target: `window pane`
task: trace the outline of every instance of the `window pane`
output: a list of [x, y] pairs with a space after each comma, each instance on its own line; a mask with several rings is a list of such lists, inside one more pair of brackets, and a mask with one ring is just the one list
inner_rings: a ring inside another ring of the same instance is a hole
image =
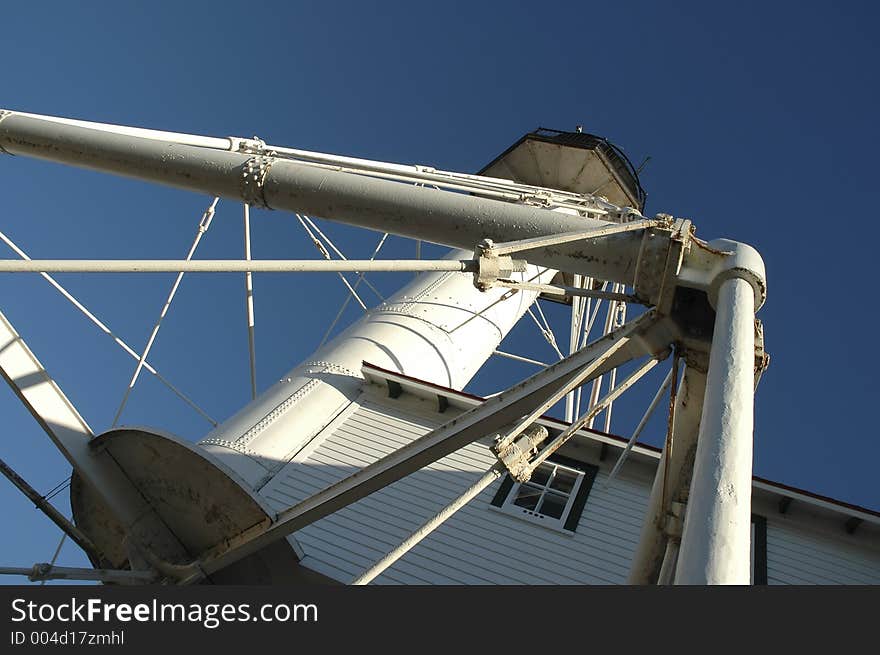
[[558, 468], [555, 476], [550, 485], [550, 488], [567, 494], [570, 493], [578, 476], [573, 472]]
[[541, 463], [533, 473], [530, 480], [531, 483], [538, 486], [546, 486], [554, 467], [553, 466]]
[[552, 518], [560, 518], [562, 515], [566, 505], [568, 498], [564, 495], [548, 492], [545, 496], [538, 512]]
[[541, 488], [526, 484], [522, 484], [520, 488], [514, 503], [516, 505], [530, 510], [534, 510], [542, 492]]

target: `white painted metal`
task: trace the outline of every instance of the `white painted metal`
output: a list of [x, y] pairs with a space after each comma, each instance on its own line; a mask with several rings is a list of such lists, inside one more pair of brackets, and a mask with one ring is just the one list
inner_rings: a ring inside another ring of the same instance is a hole
[[508, 255], [533, 249], [578, 241], [579, 242], [606, 236], [645, 229], [666, 223], [665, 221], [651, 220], [646, 219], [633, 222], [614, 225], [587, 231], [579, 231], [493, 244], [491, 250], [497, 255]]
[[[128, 136], [9, 113], [0, 117], [0, 146], [9, 153], [38, 157], [218, 195], [275, 209], [284, 209], [461, 248], [472, 248], [484, 239], [513, 240], [607, 227], [610, 222], [553, 211], [545, 208], [420, 187], [271, 157], [271, 153], [238, 153]], [[633, 265], [643, 248], [642, 230], [603, 237], [576, 244], [565, 244], [528, 251], [535, 264], [560, 269], [589, 268], [590, 275], [632, 284], [637, 271]], [[244, 178], [242, 171], [263, 171]], [[609, 257], [608, 243], [614, 243], [614, 255]], [[592, 202], [591, 198], [581, 197], [582, 202]]]
[[633, 558], [628, 584], [655, 584], [663, 561], [668, 537], [667, 533], [670, 505], [670, 500], [682, 500], [690, 484], [693, 452], [696, 446], [701, 416], [701, 401], [705, 393], [706, 375], [695, 367], [687, 366], [677, 393], [673, 422], [674, 448], [670, 449], [665, 445], [656, 471], [649, 500], [645, 511], [638, 548]]
[[408, 552], [463, 507], [486, 489], [502, 475], [504, 471], [500, 464], [495, 464], [472, 485], [434, 516], [422, 525], [398, 546], [351, 583], [353, 585], [367, 585]]
[[22, 112], [15, 112], [15, 115], [36, 119], [47, 122], [86, 128], [121, 135], [187, 145], [224, 150], [232, 149], [232, 141], [228, 138], [219, 138], [125, 126], [34, 114]]
[[68, 272], [73, 273], [117, 273], [208, 272], [427, 272], [435, 271], [446, 272], [465, 272], [473, 270], [475, 265], [472, 260], [457, 261], [451, 260], [284, 260], [60, 260], [32, 260], [27, 261], [11, 260], [0, 260], [0, 273]]
[[[643, 217], [588, 196], [542, 191], [513, 183], [388, 164], [272, 148], [256, 140], [226, 139], [210, 143], [187, 137], [55, 120], [0, 111], [0, 147], [11, 153], [36, 156], [230, 197], [264, 207], [306, 212], [366, 227], [466, 248], [503, 238], [508, 252], [526, 248], [533, 263], [612, 282], [605, 333], [615, 328], [617, 292], [631, 286], [652, 304], [671, 303], [672, 286], [681, 283], [707, 292], [719, 311], [692, 493], [715, 494], [703, 503], [690, 503], [676, 582], [741, 582], [743, 501], [727, 503], [728, 483], [747, 486], [744, 426], [751, 427], [751, 413], [731, 420], [725, 410], [731, 405], [739, 412], [751, 398], [754, 340], [751, 322], [767, 291], [755, 251], [730, 242], [703, 244], [690, 237], [690, 223], [628, 222]], [[351, 410], [362, 389], [361, 361], [458, 389], [482, 364], [530, 304], [552, 270], [531, 268], [517, 280], [500, 282], [521, 288], [477, 291], [470, 280], [450, 273], [421, 276], [408, 289], [376, 309], [208, 436], [201, 446], [218, 456], [253, 489], [264, 487], [331, 422]], [[662, 313], [643, 317], [652, 330], [630, 343], [628, 334], [618, 334], [601, 348], [587, 349], [490, 400], [456, 425], [443, 427], [369, 465], [366, 469], [282, 512], [272, 527], [258, 526], [202, 553], [192, 565], [179, 568], [189, 582], [197, 580], [349, 504], [460, 447], [527, 414], [514, 433], [578, 383], [598, 377], [639, 354], [654, 357], [676, 336], [655, 324]], [[666, 545], [668, 504], [684, 492], [690, 476], [678, 437], [657, 476], [633, 576], [654, 576], [657, 549]], [[560, 444], [643, 373], [644, 366], [597, 404], [601, 377], [594, 384], [589, 413], [550, 444]], [[49, 262], [7, 262], [8, 270], [53, 271]], [[739, 359], [729, 366], [716, 351], [723, 340]], [[220, 262], [229, 270], [259, 270], [257, 262]], [[436, 182], [448, 191], [426, 188], [427, 175], [445, 178]], [[131, 389], [157, 331], [157, 324], [132, 380]], [[71, 266], [124, 266], [128, 263], [66, 263]], [[299, 218], [320, 251], [331, 259], [308, 225]], [[559, 353], [544, 314], [542, 331]], [[149, 268], [190, 263], [136, 262]], [[366, 306], [341, 273], [348, 290], [366, 311]], [[716, 563], [735, 550], [734, 563]], [[181, 271], [163, 312], [164, 316], [185, 267]], [[592, 219], [601, 215], [625, 226]], [[490, 287], [481, 268], [478, 283]], [[556, 213], [533, 205], [556, 206]]]
[[663, 586], [672, 584], [679, 554], [680, 542], [676, 539], [670, 539], [667, 543], [666, 551], [660, 571], [657, 584]]
[[542, 367], [546, 367], [548, 365], [546, 363], [530, 358], [525, 357], [502, 351], [496, 349], [492, 354], [517, 361], [531, 364]]
[[146, 584], [155, 581], [156, 577], [155, 571], [110, 570], [55, 566], [50, 563], [35, 564], [32, 568], [0, 567], [0, 575], [15, 575], [26, 576], [31, 581], [62, 580], [97, 581], [114, 584]]
[[160, 550], [182, 552], [179, 543], [168, 531], [113, 459], [103, 452], [91, 448], [89, 443], [93, 436], [92, 431], [14, 329], [4, 315], [0, 314], [0, 373], [77, 473], [90, 485], [136, 543]]
[[[351, 402], [358, 392], [362, 381], [360, 370], [363, 361], [451, 388], [462, 388], [494, 351], [507, 333], [534, 300], [535, 293], [493, 289], [484, 293], [474, 288], [471, 277], [448, 272], [426, 274], [417, 278], [397, 294], [375, 308], [304, 362], [204, 439], [202, 445], [225, 461], [255, 488], [261, 486], [307, 442]], [[530, 267], [527, 273], [517, 275], [523, 278], [549, 279], [554, 273]], [[458, 250], [450, 255], [450, 262], [457, 263], [469, 254]]]
[[669, 386], [672, 376], [672, 369], [670, 371], [656, 392], [649, 405], [632, 434], [626, 445], [608, 476], [607, 483], [613, 480], [617, 473], [623, 465], [646, 424], [658, 405], [664, 393]]
[[[582, 307], [584, 300], [580, 297], [572, 296], [571, 303], [570, 321], [569, 330], [569, 350], [568, 354], [571, 355], [578, 350], [580, 330], [580, 323], [582, 319]], [[565, 419], [568, 423], [574, 420], [574, 405], [576, 390], [573, 390], [566, 395], [565, 402]], [[573, 274], [572, 279], [572, 286], [576, 288], [581, 288], [582, 284], [582, 276], [578, 274]]]
[[[246, 311], [248, 332], [249, 362], [251, 393], [252, 399], [256, 399], [256, 364], [254, 327], [255, 329], [253, 292], [252, 271], [248, 270], [245, 274], [246, 300]], [[244, 203], [244, 239], [245, 261], [251, 261], [251, 235], [249, 205]]]
[[560, 434], [547, 444], [531, 462], [529, 468], [533, 471], [575, 434], [577, 430], [589, 425], [593, 418], [655, 366], [659, 363], [660, 358], [652, 357], [634, 371], [617, 387], [613, 389], [603, 398], [590, 407], [584, 415], [563, 430]]
[[149, 139], [155, 141], [220, 150], [237, 150], [242, 146], [257, 146], [276, 155], [297, 160], [301, 163], [309, 163], [331, 167], [336, 170], [351, 170], [424, 184], [428, 182], [450, 188], [459, 188], [510, 201], [522, 201], [524, 191], [537, 192], [555, 204], [561, 204], [567, 201], [574, 207], [581, 209], [588, 206], [591, 214], [604, 215], [618, 211], [617, 207], [600, 198], [590, 199], [588, 204], [582, 194], [513, 182], [507, 179], [439, 170], [429, 166], [417, 165], [405, 165], [323, 153], [264, 144], [257, 139], [251, 140], [234, 137], [220, 138], [140, 128], [19, 112], [14, 111], [14, 115], [62, 125], [68, 125], [123, 136]]
[[754, 317], [755, 297], [750, 283], [738, 277], [731, 277], [721, 282], [716, 303], [716, 316], [703, 411], [684, 528], [675, 579], [676, 584], [748, 584], [751, 504], [752, 450], [755, 341]]

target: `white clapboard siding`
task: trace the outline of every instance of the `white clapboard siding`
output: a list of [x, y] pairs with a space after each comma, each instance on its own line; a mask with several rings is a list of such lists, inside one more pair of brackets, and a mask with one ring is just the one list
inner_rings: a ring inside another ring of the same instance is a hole
[[[489, 504], [501, 482], [496, 482], [375, 580], [375, 584], [613, 584], [625, 582], [630, 561], [636, 547], [650, 483], [623, 475], [604, 489], [605, 472], [600, 472], [581, 518], [577, 533], [572, 535], [543, 527], [504, 513]], [[496, 460], [486, 444], [472, 444], [424, 469], [296, 533], [297, 539], [305, 552], [304, 565], [342, 582], [350, 582], [473, 483]], [[302, 461], [292, 461], [261, 491], [277, 510], [288, 507], [422, 435], [451, 417], [390, 399], [374, 398], [366, 401], [340, 424]]]
[[872, 549], [867, 544], [862, 546], [801, 524], [794, 524], [781, 517], [767, 517], [767, 563], [769, 584], [880, 584], [880, 549], [876, 543]]
[[[375, 580], [374, 584], [624, 584], [638, 540], [654, 474], [646, 467], [625, 466], [615, 480], [605, 488], [610, 461], [602, 464], [574, 535], [526, 521], [490, 506], [500, 480], [473, 500]], [[295, 537], [305, 553], [302, 565], [348, 584], [469, 486], [496, 461], [486, 444], [474, 443], [298, 532]], [[386, 398], [372, 393], [361, 398], [359, 407], [342, 417], [260, 491], [277, 511], [296, 503], [421, 436], [453, 416], [453, 410], [441, 415], [429, 403]], [[880, 546], [815, 527], [809, 521], [771, 515], [767, 517], [767, 578], [769, 584], [880, 584]]]

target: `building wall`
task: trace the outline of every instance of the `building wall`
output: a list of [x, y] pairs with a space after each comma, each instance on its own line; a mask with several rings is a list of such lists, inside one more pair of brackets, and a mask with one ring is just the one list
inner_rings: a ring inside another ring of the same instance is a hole
[[828, 530], [807, 525], [805, 521], [797, 521], [795, 517], [775, 516], [767, 516], [767, 558], [768, 584], [792, 584], [796, 585], [813, 584], [880, 584], [880, 544], [863, 543], [858, 538], [847, 538], [841, 525], [836, 526], [840, 534], [836, 535]]
[[[508, 514], [490, 505], [501, 481], [492, 485], [375, 580], [376, 584], [624, 584], [639, 536], [653, 474], [650, 468], [636, 463], [624, 467], [612, 483], [604, 486], [617, 449], [607, 461], [589, 460], [600, 468], [575, 534], [553, 530]], [[422, 470], [296, 533], [296, 539], [306, 554], [301, 564], [344, 583], [349, 583], [477, 480], [495, 461], [487, 443], [474, 443]], [[286, 508], [411, 441], [452, 417], [452, 410], [438, 414], [435, 403], [418, 400], [408, 394], [393, 400], [369, 390], [306, 449], [297, 455], [260, 491], [277, 510]], [[823, 531], [812, 530], [784, 517], [767, 516], [767, 563], [769, 584], [880, 583], [880, 549], [844, 543]]]

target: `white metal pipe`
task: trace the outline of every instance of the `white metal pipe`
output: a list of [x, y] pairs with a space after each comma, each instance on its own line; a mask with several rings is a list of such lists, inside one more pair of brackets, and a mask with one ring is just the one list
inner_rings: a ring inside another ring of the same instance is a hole
[[[245, 275], [246, 297], [246, 307], [248, 334], [250, 380], [252, 400], [256, 398], [256, 371], [254, 330], [255, 328], [253, 294], [252, 271], [247, 271]], [[245, 260], [251, 262], [251, 239], [249, 205], [245, 202], [244, 207], [244, 234]]]
[[[295, 211], [368, 228], [462, 248], [472, 248], [484, 239], [513, 240], [606, 227], [610, 222], [566, 214], [539, 207], [481, 198], [467, 194], [426, 188], [349, 173], [307, 166], [288, 159], [258, 160], [253, 153], [230, 152], [113, 133], [9, 113], [0, 116], [0, 147], [12, 154], [31, 156], [161, 183], [277, 209]], [[636, 231], [528, 251], [530, 262], [558, 270], [571, 270], [632, 285], [636, 270], [634, 264], [642, 249], [643, 235]], [[243, 171], [262, 162], [264, 175], [243, 185]]]
[[[625, 323], [626, 317], [626, 302], [621, 302], [617, 304], [617, 310], [616, 314], [615, 327], [619, 326]], [[605, 417], [604, 430], [607, 434], [611, 432], [611, 420], [613, 408], [613, 403], [609, 403], [605, 411]], [[616, 384], [617, 370], [613, 369], [610, 374], [609, 388], [613, 390]], [[620, 291], [625, 290], [621, 288]]]
[[649, 405], [608, 476], [604, 484], [605, 487], [612, 481], [624, 463], [629, 453], [632, 449], [642, 431], [658, 405], [665, 391], [668, 387], [672, 378], [672, 370], [670, 370]]
[[502, 475], [504, 469], [500, 464], [496, 464], [483, 475], [462, 494], [422, 525], [400, 544], [351, 583], [353, 585], [366, 585], [385, 571], [465, 505], [487, 488]]
[[[603, 335], [611, 332], [613, 328], [614, 313], [616, 306], [616, 301], [611, 300], [608, 304], [605, 325], [604, 323]], [[595, 405], [599, 397], [601, 390], [603, 379], [602, 375], [593, 381], [589, 402], [589, 406]], [[595, 417], [594, 415], [587, 424], [587, 428], [592, 429]], [[617, 293], [618, 287], [616, 282], [612, 288], [612, 293]]]
[[[617, 207], [600, 198], [591, 198], [580, 194], [519, 183], [504, 179], [435, 169], [425, 165], [405, 165], [337, 155], [271, 145], [265, 145], [265, 150], [304, 163], [311, 163], [354, 172], [371, 174], [421, 183], [432, 182], [446, 187], [472, 191], [477, 190], [486, 195], [503, 194], [506, 199], [514, 200], [526, 193], [550, 193], [555, 200], [598, 215], [603, 215], [617, 211]], [[225, 151], [235, 150], [242, 143], [249, 140], [233, 137], [214, 137], [125, 126], [13, 111], [14, 115], [67, 126], [79, 127], [121, 136], [128, 136], [172, 144], [186, 145]]]
[[56, 259], [48, 260], [32, 259], [28, 261], [18, 260], [0, 260], [0, 273], [66, 272], [71, 273], [150, 273], [173, 272], [368, 272], [471, 272], [475, 267], [474, 262], [467, 260], [460, 261], [450, 260], [295, 260], [63, 260]]
[[617, 388], [610, 390], [606, 396], [592, 405], [586, 413], [576, 421], [567, 427], [541, 450], [529, 465], [532, 471], [549, 457], [577, 432], [590, 422], [594, 417], [659, 363], [660, 358], [652, 357], [630, 374]]
[[702, 416], [675, 583], [688, 585], [707, 584], [750, 584], [750, 530], [753, 435], [755, 341], [754, 335], [755, 294], [750, 282], [738, 277], [729, 277], [719, 285], [716, 306], [716, 315]]
[[[570, 309], [569, 342], [569, 350], [568, 354], [572, 355], [577, 349], [579, 338], [581, 310], [581, 306], [584, 302], [582, 298], [578, 296], [572, 296]], [[566, 395], [565, 402], [565, 421], [569, 423], [574, 420], [574, 403], [576, 391], [573, 390]], [[582, 276], [578, 274], [573, 274], [572, 286], [576, 288], [580, 288], [582, 281]]]
[[157, 141], [223, 150], [230, 150], [233, 144], [231, 138], [220, 138], [134, 127], [88, 121], [20, 112], [13, 112], [18, 116], [27, 117], [61, 125], [66, 125], [96, 130], [118, 135], [152, 139]]
[[[333, 242], [315, 223], [308, 215], [297, 215], [297, 218], [305, 221], [336, 254], [343, 261], [349, 260], [336, 246]], [[376, 295], [380, 301], [385, 301], [384, 297], [372, 283], [364, 277], [363, 281]], [[349, 283], [340, 272], [340, 276], [354, 294], [354, 289], [350, 287]], [[311, 230], [308, 230], [310, 234], [311, 236]]]
[[547, 364], [538, 360], [533, 359], [498, 350], [496, 349], [492, 354], [513, 360], [535, 365], [541, 367], [546, 367]]

